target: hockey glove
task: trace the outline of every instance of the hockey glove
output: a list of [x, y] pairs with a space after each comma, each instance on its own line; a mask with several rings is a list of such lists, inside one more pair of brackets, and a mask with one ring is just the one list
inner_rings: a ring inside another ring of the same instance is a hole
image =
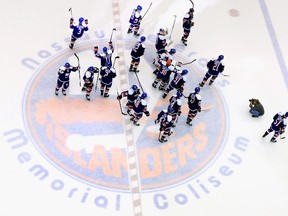
[[154, 121], [155, 125], [156, 124], [160, 122], [160, 121], [161, 120], [157, 119], [155, 120]]
[[117, 97], [117, 100], [121, 100], [122, 98], [121, 94], [120, 96], [119, 94]]
[[87, 26], [88, 24], [88, 19], [84, 19], [86, 20], [84, 21]]
[[70, 24], [73, 24], [74, 20], [73, 18], [70, 18]]
[[197, 109], [199, 113], [200, 111], [201, 113], [201, 107], [200, 107]]
[[148, 111], [146, 111], [144, 112], [147, 117], [150, 116], [150, 112]]

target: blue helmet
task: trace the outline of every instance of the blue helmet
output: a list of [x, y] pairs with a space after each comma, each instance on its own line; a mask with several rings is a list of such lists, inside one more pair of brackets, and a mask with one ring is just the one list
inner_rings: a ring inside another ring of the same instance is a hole
[[137, 8], [138, 11], [141, 11], [142, 10], [142, 6], [138, 5]]
[[84, 20], [84, 18], [82, 17], [79, 18], [79, 23], [82, 23]]
[[181, 74], [184, 75], [188, 74], [188, 70], [184, 69]]
[[286, 112], [285, 115], [285, 117], [288, 117], [288, 112]]
[[148, 98], [147, 97], [147, 93], [143, 92], [140, 97], [142, 99]]
[[141, 38], [140, 36], [140, 41], [143, 42], [147, 39], [145, 38], [147, 37], [143, 36]]
[[176, 94], [177, 98], [179, 98], [183, 96], [183, 95], [181, 91], [177, 91], [177, 96]]
[[200, 92], [200, 87], [197, 87], [193, 90], [197, 93]]
[[176, 53], [176, 49], [172, 48], [171, 48], [169, 52], [171, 54], [175, 54]]
[[64, 66], [67, 68], [71, 66], [70, 63], [67, 62], [67, 64], [66, 62]]
[[168, 113], [174, 113], [174, 110], [170, 105], [167, 110], [168, 110]]
[[132, 91], [133, 89], [134, 91], [138, 89], [137, 85], [132, 85], [131, 89], [132, 87]]
[[218, 61], [219, 59], [220, 61], [224, 59], [224, 55], [219, 55], [218, 57]]
[[103, 49], [103, 53], [104, 51], [106, 53], [108, 49], [106, 48], [108, 47], [104, 47]]
[[111, 67], [112, 65], [112, 63], [110, 62], [106, 62], [106, 64], [104, 64], [108, 67]]
[[88, 69], [88, 71], [94, 71], [95, 68], [92, 66], [91, 65]]

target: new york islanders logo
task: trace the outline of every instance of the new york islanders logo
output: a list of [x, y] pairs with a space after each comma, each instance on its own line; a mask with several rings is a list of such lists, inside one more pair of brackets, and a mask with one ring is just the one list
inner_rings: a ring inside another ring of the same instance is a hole
[[[68, 59], [73, 58], [73, 52], [67, 49], [62, 51], [46, 64], [40, 67], [26, 89], [23, 103], [24, 117], [26, 128], [34, 144], [47, 160], [60, 170], [78, 181], [97, 187], [109, 190], [130, 191], [129, 166], [127, 144], [127, 135], [124, 128], [127, 123], [124, 119], [129, 117], [121, 115], [116, 97], [112, 90], [109, 98], [100, 97], [98, 92], [92, 96], [91, 101], [87, 101], [78, 84], [73, 78], [77, 79], [79, 75], [71, 73], [70, 88], [66, 97], [60, 94], [57, 98], [54, 93], [58, 68], [64, 64]], [[140, 120], [141, 126], [134, 135], [134, 144], [137, 150], [139, 177], [142, 191], [151, 191], [173, 187], [191, 180], [207, 169], [217, 158], [225, 145], [228, 126], [228, 118], [224, 100], [215, 87], [204, 87], [201, 91], [203, 111], [196, 117], [192, 127], [185, 124], [188, 112], [187, 99], [182, 98], [182, 114], [179, 118], [175, 131], [167, 143], [161, 143], [157, 140], [159, 132], [159, 126], [154, 124], [157, 115], [162, 109], [167, 108], [168, 100], [161, 97], [162, 93], [151, 86], [154, 79], [152, 71], [151, 59], [155, 52], [152, 45], [148, 44], [145, 58], [140, 63], [151, 69], [145, 80], [141, 80], [148, 94], [148, 108], [151, 115]], [[205, 73], [195, 66], [189, 64], [187, 68], [190, 71], [184, 94], [188, 95], [197, 85]], [[78, 48], [79, 55], [86, 56], [91, 55], [92, 42]], [[190, 61], [179, 53], [174, 58], [184, 61]], [[124, 41], [127, 54], [133, 44]], [[131, 84], [136, 81], [132, 72], [128, 76]], [[85, 65], [81, 70], [86, 70], [91, 65]], [[149, 104], [150, 98], [154, 98], [155, 103]], [[125, 106], [125, 100], [121, 105]], [[168, 94], [169, 98], [173, 93]]]

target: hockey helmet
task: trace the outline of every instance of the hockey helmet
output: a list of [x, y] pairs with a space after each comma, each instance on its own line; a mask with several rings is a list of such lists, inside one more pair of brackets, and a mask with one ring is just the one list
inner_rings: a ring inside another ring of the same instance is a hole
[[132, 87], [132, 90], [136, 91], [138, 88], [138, 86], [136, 85], [132, 85], [131, 89]]
[[79, 23], [82, 23], [84, 20], [84, 18], [82, 17], [79, 18]]
[[146, 99], [147, 97], [147, 93], [143, 92], [140, 97], [142, 99]]
[[94, 71], [95, 68], [92, 66], [91, 65], [88, 69], [88, 71]]
[[67, 62], [67, 64], [66, 62], [64, 66], [67, 68], [69, 68], [71, 66], [70, 63]]
[[219, 62], [220, 61], [224, 59], [224, 55], [219, 55], [218, 58]]
[[164, 35], [166, 34], [165, 30], [162, 28], [159, 29], [159, 34]]
[[147, 39], [146, 38], [145, 36], [141, 36], [140, 39], [141, 42], [143, 42]]
[[286, 112], [285, 115], [285, 117], [288, 117], [288, 112]]
[[141, 11], [142, 10], [142, 6], [138, 5], [137, 8], [138, 11]]
[[175, 54], [176, 53], [176, 49], [172, 48], [171, 48], [169, 52], [171, 54]]
[[103, 49], [102, 49], [104, 53], [107, 53], [107, 49], [108, 51], [107, 47], [103, 47]]
[[176, 93], [177, 98], [179, 98], [183, 96], [183, 95], [181, 91], [177, 91], [177, 95]]
[[197, 93], [200, 92], [200, 87], [197, 87], [193, 90]]
[[106, 62], [106, 64], [104, 64], [108, 67], [111, 67], [112, 65], [112, 63], [110, 62]]
[[174, 110], [170, 105], [167, 110], [169, 111], [167, 112], [171, 114], [172, 113], [174, 113]]
[[184, 75], [188, 74], [188, 70], [184, 69], [181, 74]]

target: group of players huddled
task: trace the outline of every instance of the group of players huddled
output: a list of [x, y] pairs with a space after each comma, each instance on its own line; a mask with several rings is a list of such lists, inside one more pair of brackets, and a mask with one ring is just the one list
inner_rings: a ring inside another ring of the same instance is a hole
[[[162, 97], [166, 98], [170, 91], [175, 89], [176, 93], [170, 97], [168, 107], [160, 111], [154, 124], [160, 124], [159, 142], [167, 142], [167, 137], [172, 134], [171, 128], [176, 126], [178, 118], [181, 114], [181, 108], [182, 104], [181, 99], [183, 96], [188, 99], [188, 104], [189, 110], [186, 122], [189, 126], [192, 126], [192, 121], [201, 109], [201, 102], [200, 89], [211, 76], [210, 86], [220, 73], [224, 70], [224, 66], [221, 62], [225, 56], [221, 55], [216, 59], [211, 61], [207, 64], [208, 70], [199, 86], [194, 89], [194, 91], [187, 96], [183, 95], [184, 85], [187, 79], [185, 75], [189, 73], [187, 69], [181, 70], [182, 63], [175, 60], [173, 56], [176, 52], [175, 48], [168, 49], [167, 30], [161, 28], [157, 34], [155, 46], [157, 56], [153, 63], [156, 68], [154, 72], [155, 79], [152, 85], [155, 89], [159, 85], [158, 89], [164, 91]], [[95, 89], [97, 89], [98, 80], [100, 80], [100, 94], [104, 97], [109, 97], [109, 91], [113, 83], [113, 79], [117, 76], [116, 71], [112, 62], [112, 56], [114, 49], [112, 41], [109, 41], [108, 46], [103, 48], [101, 53], [97, 45], [94, 48], [94, 56], [100, 59], [100, 69], [93, 66], [88, 67], [84, 74], [83, 79], [84, 83], [82, 87], [82, 91], [86, 91], [86, 99], [90, 101], [90, 95], [94, 86], [94, 76], [97, 74]], [[118, 94], [117, 100], [121, 100], [124, 96], [127, 100], [126, 106], [127, 110], [127, 114], [131, 116], [130, 120], [137, 126], [140, 125], [139, 121], [143, 115], [149, 116], [150, 112], [147, 109], [147, 92], [141, 92], [137, 85], [133, 84], [129, 89]], [[55, 95], [59, 95], [59, 89], [62, 88], [62, 93], [65, 97], [69, 84], [70, 73], [78, 71], [80, 76], [80, 66], [72, 66], [68, 62], [58, 69], [58, 78], [55, 90]], [[138, 67], [140, 62], [140, 57], [144, 55], [145, 51], [145, 36], [141, 36], [139, 40], [135, 44], [131, 51], [131, 63], [129, 69], [130, 72], [139, 73]], [[70, 18], [70, 28], [73, 29], [69, 46], [72, 50], [77, 39], [81, 38], [85, 31], [89, 31], [88, 24], [88, 20], [81, 17], [78, 21], [78, 25], [74, 25], [74, 19]], [[133, 33], [136, 37], [140, 36], [139, 30], [142, 19], [141, 12], [143, 7], [138, 5], [132, 12], [129, 22], [130, 23], [127, 34]], [[187, 45], [187, 39], [190, 33], [192, 26], [194, 26], [193, 17], [194, 9], [190, 8], [183, 18], [183, 35], [181, 40], [186, 47]]]
[[[160, 142], [167, 142], [167, 138], [173, 133], [172, 128], [175, 127], [181, 112], [182, 103], [181, 98], [184, 97], [188, 99], [187, 105], [189, 109], [186, 121], [187, 125], [192, 126], [192, 121], [201, 110], [201, 101], [200, 90], [210, 78], [209, 85], [212, 85], [215, 80], [224, 69], [224, 65], [222, 62], [224, 56], [220, 55], [215, 59], [211, 59], [207, 64], [208, 70], [202, 80], [192, 93], [187, 96], [183, 95], [184, 87], [187, 79], [188, 69], [181, 69], [182, 63], [174, 59], [174, 54], [176, 53], [176, 49], [168, 47], [167, 30], [161, 28], [157, 34], [155, 43], [156, 57], [153, 62], [156, 68], [154, 72], [155, 78], [152, 87], [163, 91], [162, 98], [166, 98], [172, 89], [177, 92], [169, 98], [167, 108], [160, 111], [155, 121], [155, 124], [160, 124], [160, 132], [158, 138]], [[90, 101], [90, 94], [93, 88], [94, 75], [97, 74], [95, 89], [97, 89], [98, 80], [100, 80], [100, 94], [104, 97], [109, 97], [109, 91], [113, 83], [113, 79], [117, 76], [116, 71], [112, 62], [112, 56], [114, 49], [112, 41], [110, 41], [108, 47], [104, 47], [100, 53], [97, 46], [94, 47], [94, 56], [100, 59], [100, 69], [93, 66], [88, 67], [83, 77], [84, 84], [81, 91], [86, 91], [86, 99]], [[139, 126], [139, 121], [143, 115], [149, 116], [150, 112], [147, 109], [147, 92], [141, 92], [139, 87], [135, 83], [129, 89], [118, 94], [117, 99], [120, 101], [124, 96], [127, 100], [126, 106], [127, 112], [131, 117], [130, 119], [134, 125]], [[73, 67], [68, 62], [58, 70], [58, 78], [55, 90], [55, 95], [57, 95], [61, 87], [64, 97], [69, 86], [69, 77], [71, 72], [79, 71], [80, 66]], [[139, 73], [138, 67], [140, 62], [140, 57], [144, 55], [145, 51], [145, 36], [141, 36], [139, 40], [135, 44], [131, 51], [131, 63], [129, 69], [130, 72]], [[81, 17], [78, 25], [74, 25], [74, 19], [70, 18], [70, 28], [73, 29], [69, 47], [73, 49], [75, 41], [82, 37], [83, 33], [88, 30], [88, 20]], [[132, 12], [129, 22], [130, 23], [127, 34], [133, 33], [136, 37], [140, 36], [139, 31], [142, 18], [141, 14], [142, 6], [138, 5]], [[194, 8], [190, 8], [183, 18], [183, 34], [181, 40], [186, 47], [187, 45], [187, 39], [194, 24], [193, 19]], [[265, 132], [264, 137], [274, 130], [275, 133], [271, 141], [275, 142], [278, 135], [283, 132], [287, 124], [286, 119], [288, 112], [284, 115], [278, 115], [275, 119], [282, 117], [282, 123], [284, 126], [277, 131], [272, 126]]]

